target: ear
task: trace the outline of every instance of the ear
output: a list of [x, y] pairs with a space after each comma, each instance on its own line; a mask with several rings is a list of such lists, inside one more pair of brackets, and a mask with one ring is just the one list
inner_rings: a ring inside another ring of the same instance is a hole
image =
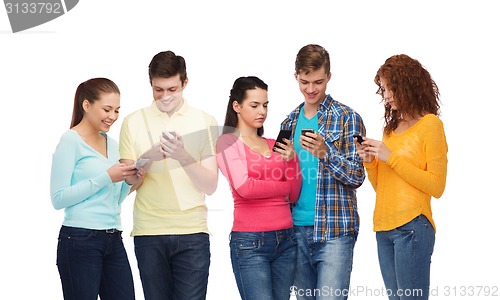
[[188, 81], [188, 77], [187, 76], [183, 83], [182, 87], [183, 89], [187, 86], [189, 79]]
[[82, 106], [82, 107], [85, 112], [89, 112], [88, 111], [90, 108], [90, 103], [89, 101], [85, 99], [84, 101], [83, 99]]
[[298, 81], [298, 75], [295, 71], [294, 73], [294, 76], [297, 81]]
[[234, 111], [238, 114], [240, 113], [240, 108], [241, 110], [240, 104], [235, 100], [234, 102], [233, 100], [232, 106]]
[[329, 74], [327, 76], [327, 81], [329, 82], [331, 78], [331, 72], [329, 72]]

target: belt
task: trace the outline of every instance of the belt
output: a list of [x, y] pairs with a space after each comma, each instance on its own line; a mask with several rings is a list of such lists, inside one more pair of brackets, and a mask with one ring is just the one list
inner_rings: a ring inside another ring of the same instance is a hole
[[122, 233], [121, 232], [121, 231], [115, 228], [113, 228], [111, 229], [98, 230], [96, 231], [104, 232], [108, 234]]

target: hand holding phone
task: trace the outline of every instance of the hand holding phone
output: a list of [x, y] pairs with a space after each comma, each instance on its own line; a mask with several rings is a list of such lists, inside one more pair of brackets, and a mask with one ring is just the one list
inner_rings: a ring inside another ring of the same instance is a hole
[[279, 142], [285, 144], [286, 144], [283, 139], [286, 138], [286, 139], [290, 139], [291, 137], [291, 130], [280, 130], [280, 131], [277, 138], [275, 143], [273, 147], [273, 151], [275, 151], [275, 148], [278, 148], [284, 150], [284, 149], [277, 144]]
[[356, 141], [360, 144], [364, 143], [362, 142], [364, 141], [362, 136], [360, 135], [354, 135], [354, 137], [358, 140]]
[[[168, 136], [165, 132], [164, 130], [162, 133], [163, 138], [167, 140], [168, 141], [172, 140], [172, 139], [168, 137]], [[176, 134], [175, 131], [169, 131], [169, 132], [173, 137], [174, 135], [174, 139], [176, 138]]]
[[140, 168], [144, 167], [150, 160], [145, 158], [140, 158], [135, 162], [134, 163], [135, 167], [136, 165], [136, 171], [138, 172]]
[[301, 135], [307, 136], [306, 134], [307, 132], [314, 133], [314, 130], [312, 129], [302, 129], [301, 131]]

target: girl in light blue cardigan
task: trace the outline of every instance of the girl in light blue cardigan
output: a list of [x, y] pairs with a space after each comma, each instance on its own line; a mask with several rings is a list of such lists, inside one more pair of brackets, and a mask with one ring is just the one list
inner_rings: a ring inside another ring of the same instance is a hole
[[122, 202], [129, 193], [131, 185], [139, 181], [143, 174], [135, 169], [135, 165], [127, 166], [119, 162], [118, 143], [107, 136], [110, 126], [118, 119], [120, 104], [120, 91], [114, 82], [105, 78], [94, 78], [80, 84], [76, 91], [74, 102], [73, 115], [70, 129], [63, 134], [53, 155], [50, 192], [53, 206], [57, 209], [64, 209], [64, 219], [58, 238], [57, 263], [62, 285], [64, 299], [97, 299], [98, 294], [103, 299], [135, 299], [134, 287], [131, 269], [121, 236], [122, 230], [120, 215]]

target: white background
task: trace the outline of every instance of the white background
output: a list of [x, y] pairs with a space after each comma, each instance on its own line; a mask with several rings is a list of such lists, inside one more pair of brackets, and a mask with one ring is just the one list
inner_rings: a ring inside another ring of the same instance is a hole
[[[419, 60], [430, 72], [441, 91], [442, 115], [449, 146], [448, 182], [444, 195], [432, 201], [437, 231], [431, 274], [431, 288], [436, 295], [433, 299], [456, 298], [490, 299], [478, 287], [499, 288], [499, 233], [498, 156], [494, 141], [498, 139], [498, 128], [500, 48], [498, 42], [500, 19], [492, 1], [226, 1], [95, 1], [85, 0], [61, 18], [13, 35], [5, 12], [0, 8], [0, 122], [3, 189], [1, 199], [0, 299], [62, 299], [59, 277], [55, 263], [57, 236], [64, 212], [54, 210], [50, 202], [49, 183], [51, 157], [61, 135], [69, 126], [75, 89], [79, 83], [93, 77], [107, 77], [115, 81], [121, 89], [121, 117], [109, 132], [117, 140], [122, 118], [136, 109], [149, 105], [152, 97], [146, 67], [155, 53], [169, 49], [185, 57], [190, 81], [184, 94], [190, 103], [212, 113], [222, 125], [231, 85], [238, 76], [256, 75], [269, 84], [269, 114], [265, 125], [267, 137], [275, 137], [281, 120], [303, 100], [293, 76], [295, 55], [302, 46], [309, 43], [321, 44], [330, 52], [332, 63], [332, 78], [327, 89], [334, 97], [358, 111], [363, 117], [369, 137], [381, 138], [383, 112], [373, 79], [378, 68], [390, 55], [404, 53]], [[232, 221], [232, 201], [225, 178], [221, 175], [217, 192], [208, 198], [212, 253], [208, 299], [239, 299], [229, 260], [228, 236]], [[372, 219], [375, 195], [367, 180], [359, 189], [358, 202], [361, 219], [361, 229], [356, 247], [351, 281], [352, 299], [382, 299], [383, 284], [378, 265]], [[132, 266], [138, 299], [143, 299], [131, 236], [133, 195], [123, 204], [124, 239]]]

